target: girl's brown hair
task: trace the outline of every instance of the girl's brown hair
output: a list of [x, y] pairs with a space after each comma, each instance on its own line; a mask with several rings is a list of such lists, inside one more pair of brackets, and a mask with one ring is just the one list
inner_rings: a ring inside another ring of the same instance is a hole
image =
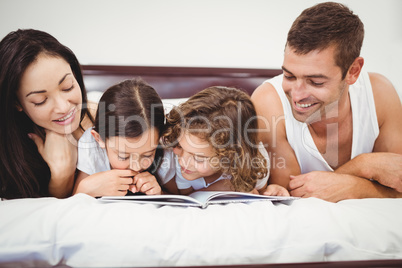
[[220, 87], [214, 87], [207, 88], [196, 94], [187, 101], [172, 109], [166, 119], [166, 130], [163, 136], [163, 144], [168, 147], [173, 147], [177, 145], [177, 140], [183, 131], [187, 131], [191, 134], [208, 141], [212, 146], [219, 160], [219, 167], [222, 172], [232, 176], [231, 182], [235, 191], [242, 191], [247, 192], [252, 190], [256, 185], [257, 180], [261, 179], [267, 175], [267, 161], [258, 150], [257, 129], [258, 129], [256, 112], [248, 94], [236, 88]]
[[[94, 125], [94, 129], [101, 137], [105, 141], [110, 137], [118, 136], [123, 137], [133, 138], [141, 136], [147, 129], [155, 128], [160, 136], [164, 130], [164, 125], [165, 117], [163, 105], [160, 97], [153, 87], [152, 87], [140, 78], [136, 78], [123, 81], [107, 89], [100, 99], [97, 111]], [[160, 145], [156, 152], [154, 161], [148, 169], [149, 173], [154, 173], [161, 161], [163, 154], [163, 150]]]

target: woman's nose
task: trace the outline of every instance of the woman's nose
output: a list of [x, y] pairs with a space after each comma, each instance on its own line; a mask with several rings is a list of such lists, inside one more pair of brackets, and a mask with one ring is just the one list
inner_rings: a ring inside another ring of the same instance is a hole
[[55, 106], [54, 108], [56, 112], [61, 113], [68, 113], [70, 109], [70, 103], [67, 98], [66, 98], [62, 96], [58, 95], [55, 99]]

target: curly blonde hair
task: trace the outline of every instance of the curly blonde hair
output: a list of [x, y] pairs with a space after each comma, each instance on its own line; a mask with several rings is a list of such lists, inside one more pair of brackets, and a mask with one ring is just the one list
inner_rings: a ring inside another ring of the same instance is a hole
[[166, 118], [166, 130], [162, 136], [163, 144], [167, 147], [175, 147], [178, 143], [178, 138], [185, 131], [209, 142], [212, 146], [219, 160], [219, 170], [224, 173], [232, 176], [231, 182], [235, 191], [248, 192], [255, 188], [257, 180], [266, 176], [268, 172], [267, 167], [268, 163], [258, 149], [257, 130], [258, 129], [256, 112], [253, 104], [248, 94], [236, 88], [222, 87], [215, 86], [204, 89], [187, 100], [187, 101], [172, 109]]

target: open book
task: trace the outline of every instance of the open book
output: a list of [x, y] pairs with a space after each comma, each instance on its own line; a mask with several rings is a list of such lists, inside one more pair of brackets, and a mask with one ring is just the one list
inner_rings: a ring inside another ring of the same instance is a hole
[[210, 191], [200, 191], [192, 193], [188, 196], [184, 195], [143, 195], [121, 196], [102, 196], [99, 200], [107, 202], [116, 202], [127, 201], [139, 203], [143, 203], [163, 205], [189, 206], [196, 207], [205, 208], [209, 205], [214, 204], [218, 204], [238, 202], [247, 203], [247, 202], [264, 201], [273, 201], [271, 202], [288, 201], [298, 199], [297, 197], [269, 196], [260, 195], [248, 193], [226, 191], [228, 192]]

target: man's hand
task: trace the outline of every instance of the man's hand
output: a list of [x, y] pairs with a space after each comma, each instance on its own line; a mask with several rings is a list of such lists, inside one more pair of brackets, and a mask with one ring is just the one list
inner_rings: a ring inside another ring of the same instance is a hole
[[332, 202], [337, 202], [341, 200], [349, 198], [353, 193], [354, 187], [357, 180], [363, 180], [363, 179], [348, 175], [344, 174], [337, 174], [333, 172], [319, 171], [315, 171], [295, 176], [290, 176], [289, 190], [292, 196], [303, 197], [314, 197], [326, 200]]

